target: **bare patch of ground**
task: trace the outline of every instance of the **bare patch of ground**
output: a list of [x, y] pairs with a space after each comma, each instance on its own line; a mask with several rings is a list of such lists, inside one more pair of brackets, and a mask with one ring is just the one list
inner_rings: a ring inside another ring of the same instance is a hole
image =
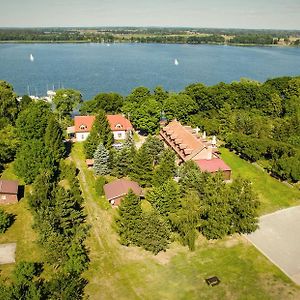
[[16, 244], [17, 243], [8, 243], [6, 244], [0, 244], [0, 264], [6, 264], [15, 263]]

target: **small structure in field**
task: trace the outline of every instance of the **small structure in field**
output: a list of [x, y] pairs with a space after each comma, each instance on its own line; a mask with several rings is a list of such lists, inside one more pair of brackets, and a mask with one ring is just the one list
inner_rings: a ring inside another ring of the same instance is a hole
[[206, 283], [211, 286], [214, 286], [219, 284], [220, 283], [220, 279], [216, 276], [215, 276], [205, 279]]
[[0, 204], [10, 204], [17, 203], [18, 201], [18, 181], [14, 180], [6, 180], [0, 179]]
[[88, 168], [93, 168], [94, 164], [94, 159], [86, 159], [86, 164]]
[[104, 185], [104, 192], [107, 199], [110, 203], [114, 207], [119, 205], [126, 194], [128, 194], [129, 190], [132, 190], [133, 193], [140, 197], [143, 196], [143, 191], [142, 189], [137, 182], [122, 178]]

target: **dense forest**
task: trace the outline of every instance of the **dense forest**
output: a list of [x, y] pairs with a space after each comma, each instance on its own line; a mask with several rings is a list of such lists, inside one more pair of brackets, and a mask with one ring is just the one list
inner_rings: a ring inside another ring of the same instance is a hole
[[107, 43], [120, 42], [151, 43], [176, 43], [199, 44], [230, 44], [261, 45], [270, 45], [274, 44], [289, 45], [299, 45], [300, 37], [300, 31], [295, 31], [277, 30], [224, 29], [194, 28], [133, 28], [128, 27], [120, 28], [108, 28], [25, 28], [0, 28], [0, 41], [53, 42], [103, 42]]

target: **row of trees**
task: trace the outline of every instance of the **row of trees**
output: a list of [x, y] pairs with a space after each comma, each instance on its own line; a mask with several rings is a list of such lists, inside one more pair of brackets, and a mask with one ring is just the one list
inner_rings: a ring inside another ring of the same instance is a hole
[[190, 160], [181, 167], [181, 180], [177, 183], [170, 177], [163, 182], [156, 185], [146, 193], [146, 199], [151, 205], [151, 210], [143, 211], [140, 199], [131, 192], [121, 202], [116, 220], [117, 230], [120, 236], [120, 242], [125, 245], [134, 245], [139, 246], [156, 254], [160, 251], [166, 250], [171, 240], [177, 239], [183, 244], [194, 250], [198, 232], [202, 233], [207, 239], [219, 239], [234, 233], [249, 233], [254, 231], [258, 228], [257, 210], [259, 203], [249, 181], [239, 178], [229, 185], [224, 184], [222, 174], [212, 175], [208, 173], [201, 173], [199, 168]]
[[[61, 126], [69, 116], [77, 102], [78, 94], [72, 91], [58, 92], [54, 110], [47, 103], [34, 101], [25, 96], [18, 102], [12, 88], [12, 87], [4, 82], [0, 83], [0, 119], [2, 127], [0, 138], [0, 162], [7, 163], [15, 159], [13, 166], [17, 175], [24, 179], [25, 183], [33, 183], [32, 191], [29, 197], [29, 204], [34, 220], [34, 227], [38, 234], [38, 240], [43, 254], [42, 263], [21, 262], [17, 264], [10, 285], [0, 285], [0, 299], [81, 299], [83, 295], [83, 289], [86, 283], [81, 275], [88, 265], [88, 258], [84, 243], [88, 230], [82, 205], [83, 201], [76, 176], [77, 172], [75, 166], [62, 163], [66, 150]], [[13, 219], [1, 211], [0, 215], [1, 231], [4, 231]], [[43, 268], [47, 269], [47, 280], [43, 274]]]

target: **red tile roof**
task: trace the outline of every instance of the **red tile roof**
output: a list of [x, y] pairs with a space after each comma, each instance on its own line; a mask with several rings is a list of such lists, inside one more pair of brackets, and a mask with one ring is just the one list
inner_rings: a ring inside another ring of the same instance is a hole
[[94, 120], [95, 120], [95, 116], [75, 116], [74, 118], [75, 128], [75, 132], [90, 132], [92, 128]]
[[[123, 116], [121, 115], [106, 115], [112, 131], [124, 131], [132, 130], [133, 128], [131, 122]], [[75, 128], [75, 132], [90, 132], [91, 130], [96, 117], [94, 116], [75, 116], [74, 118]]]
[[114, 131], [124, 131], [132, 130], [133, 128], [131, 122], [123, 116], [119, 114], [117, 115], [107, 115], [107, 118], [110, 124], [111, 130]]
[[224, 171], [229, 171], [231, 170], [229, 166], [221, 159], [219, 158], [213, 158], [215, 159], [207, 160], [203, 159], [199, 160], [196, 160], [195, 162], [199, 167], [202, 172], [209, 172], [211, 173], [219, 171], [219, 170]]
[[169, 141], [169, 146], [171, 146], [176, 153], [185, 161], [193, 158], [199, 152], [206, 147], [201, 138], [196, 136], [193, 129], [189, 126], [184, 126], [176, 120], [171, 121], [166, 127], [162, 128], [160, 134], [165, 141]]
[[135, 194], [139, 196], [142, 195], [142, 190], [138, 183], [135, 182], [124, 178], [122, 178], [104, 185], [104, 190], [106, 197], [109, 201], [122, 196], [126, 195], [129, 191], [131, 189], [134, 193]]
[[18, 192], [18, 181], [12, 180], [2, 180], [1, 178], [0, 183], [0, 193], [5, 194], [17, 194]]

